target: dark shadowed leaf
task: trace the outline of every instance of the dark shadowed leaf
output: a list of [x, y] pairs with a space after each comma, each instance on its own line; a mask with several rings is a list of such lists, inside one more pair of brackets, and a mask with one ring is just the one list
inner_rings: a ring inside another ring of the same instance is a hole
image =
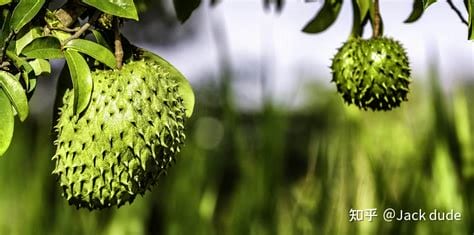
[[133, 0], [83, 0], [83, 2], [104, 12], [113, 15], [125, 18], [136, 20], [138, 21], [138, 16], [135, 4], [134, 4]]
[[58, 39], [54, 37], [46, 36], [48, 37], [41, 37], [34, 40], [22, 50], [22, 54], [26, 56], [31, 58], [46, 59], [55, 59], [62, 58], [63, 56], [60, 43]]
[[425, 10], [432, 4], [436, 2], [438, 0], [414, 0], [413, 7], [413, 9], [410, 15], [407, 20], [403, 21], [406, 23], [410, 23], [414, 22], [420, 18]]
[[109, 45], [104, 37], [101, 32], [98, 31], [93, 29], [94, 30], [91, 30], [96, 40], [96, 42], [105, 47], [109, 49], [110, 50], [111, 50], [111, 46]]
[[93, 83], [90, 70], [87, 63], [80, 53], [73, 49], [66, 49], [64, 53], [66, 60], [71, 76], [73, 85], [74, 93], [74, 110], [76, 114], [79, 114], [87, 108], [90, 98], [93, 86]]
[[45, 2], [45, 0], [21, 0], [15, 8], [11, 19], [11, 27], [13, 31], [17, 33], [18, 31], [35, 17]]
[[75, 39], [70, 41], [63, 47], [74, 49], [80, 52], [90, 56], [99, 61], [103, 63], [112, 69], [116, 67], [116, 63], [114, 54], [108, 49], [105, 47], [97, 43], [88, 40], [80, 39]]
[[321, 32], [325, 30], [331, 25], [332, 25], [337, 18], [339, 14], [343, 1], [344, 0], [325, 0], [323, 7], [321, 9], [313, 19], [304, 27], [303, 31], [307, 33], [317, 33]]
[[0, 89], [0, 157], [5, 153], [9, 146], [13, 136], [14, 127], [14, 123], [13, 112], [10, 102], [7, 96], [2, 89], [1, 87]]
[[178, 18], [180, 22], [184, 23], [191, 15], [193, 11], [197, 8], [198, 8], [201, 3], [201, 0], [173, 0], [176, 13], [177, 17]]
[[9, 99], [10, 99], [11, 103], [17, 112], [20, 120], [23, 121], [27, 118], [29, 111], [28, 102], [27, 97], [25, 91], [20, 83], [13, 75], [9, 73], [4, 71], [0, 71], [0, 86]]

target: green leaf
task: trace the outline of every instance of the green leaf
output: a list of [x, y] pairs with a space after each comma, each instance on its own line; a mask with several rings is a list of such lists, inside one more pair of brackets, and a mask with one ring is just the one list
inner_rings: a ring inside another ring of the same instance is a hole
[[474, 40], [474, 3], [471, 1], [466, 1], [468, 2], [467, 6], [468, 10], [468, 39], [470, 40]]
[[359, 9], [360, 15], [360, 20], [363, 21], [365, 17], [366, 17], [369, 10], [371, 4], [371, 0], [356, 0]]
[[37, 14], [38, 13], [45, 2], [45, 0], [21, 0], [15, 8], [11, 19], [11, 26], [12, 30], [16, 33], [24, 26], [32, 20]]
[[10, 0], [0, 0], [0, 6], [8, 4], [12, 1]]
[[17, 56], [15, 53], [9, 50], [7, 50], [6, 53], [7, 57], [10, 58], [15, 66], [16, 67], [21, 70], [27, 73], [29, 73], [33, 71], [33, 69], [27, 61], [26, 58]]
[[2, 89], [0, 87], [0, 156], [1, 156], [5, 153], [9, 146], [13, 136], [14, 127], [14, 123], [13, 112], [10, 102], [8, 98]]
[[124, 18], [132, 19], [138, 21], [138, 16], [135, 4], [134, 4], [133, 0], [83, 0], [83, 2], [102, 11], [106, 13]]
[[422, 15], [424, 11], [425, 10], [432, 4], [436, 2], [438, 0], [414, 0], [413, 7], [413, 9], [409, 17], [403, 22], [407, 23], [411, 23], [417, 21]]
[[198, 8], [201, 3], [201, 0], [173, 0], [175, 10], [177, 17], [181, 23], [184, 23], [191, 15], [193, 11], [197, 8]]
[[310, 33], [312, 34], [321, 32], [325, 30], [334, 23], [338, 16], [342, 6], [343, 0], [325, 0], [323, 7], [321, 9], [313, 19], [304, 27], [303, 32]]
[[111, 50], [111, 46], [109, 45], [104, 37], [101, 32], [98, 31], [94, 29], [91, 30], [96, 40], [96, 42], [110, 50]]
[[34, 40], [22, 50], [22, 54], [26, 56], [31, 58], [44, 59], [55, 59], [62, 58], [63, 56], [60, 43], [58, 39], [50, 36], [41, 37]]
[[37, 83], [37, 79], [35, 78], [31, 78], [33, 79], [29, 79], [29, 84], [28, 93], [32, 92], [36, 87]]
[[72, 80], [74, 92], [74, 109], [75, 113], [79, 114], [86, 109], [89, 103], [92, 91], [93, 86], [93, 82], [90, 70], [87, 63], [83, 57], [76, 50], [72, 49], [67, 49], [64, 53], [70, 72]]
[[70, 41], [63, 47], [65, 48], [69, 48], [74, 49], [80, 52], [90, 56], [99, 61], [103, 63], [112, 69], [116, 67], [116, 62], [114, 54], [108, 49], [105, 47], [97, 43], [90, 41], [82, 39], [75, 39]]
[[50, 74], [51, 72], [51, 66], [47, 60], [41, 59], [36, 59], [28, 63], [31, 65], [35, 75], [38, 76], [45, 74]]
[[43, 32], [43, 29], [40, 27], [35, 27], [33, 28], [32, 28], [23, 35], [16, 40], [16, 54], [19, 55], [20, 55], [23, 49], [35, 39], [41, 37]]
[[4, 71], [0, 71], [0, 86], [3, 90], [10, 100], [13, 106], [17, 112], [19, 117], [22, 122], [27, 118], [29, 111], [27, 96], [26, 97], [25, 91], [20, 83], [13, 75], [9, 73]]
[[359, 0], [352, 0], [353, 18], [353, 23], [351, 33], [349, 37], [350, 38], [358, 38], [362, 36], [363, 32], [363, 27], [362, 23], [363, 21], [361, 16], [360, 7], [358, 1]]
[[169, 73], [171, 79], [175, 80], [178, 84], [179, 93], [183, 99], [183, 101], [186, 111], [186, 115], [188, 118], [191, 117], [194, 109], [195, 97], [194, 93], [190, 84], [184, 76], [184, 75], [179, 72], [176, 68], [167, 61], [155, 54], [144, 49], [141, 49], [143, 57], [153, 60], [160, 65], [169, 68], [170, 72]]

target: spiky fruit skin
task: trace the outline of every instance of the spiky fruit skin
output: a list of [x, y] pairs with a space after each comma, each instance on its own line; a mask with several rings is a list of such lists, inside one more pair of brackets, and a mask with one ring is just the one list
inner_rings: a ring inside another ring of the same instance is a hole
[[332, 81], [337, 85], [337, 90], [348, 104], [354, 104], [360, 108], [365, 110], [369, 109], [377, 111], [380, 110], [388, 110], [400, 106], [402, 101], [407, 101], [407, 97], [411, 80], [409, 62], [406, 52], [399, 42], [390, 38], [382, 37], [365, 40], [358, 38], [349, 40], [339, 49], [332, 62]]
[[118, 71], [97, 71], [93, 73], [94, 86], [89, 106], [82, 114], [78, 115], [73, 113], [73, 92], [68, 90], [64, 96], [59, 118], [56, 128], [58, 135], [56, 142], [57, 150], [53, 158], [57, 161], [53, 174], [57, 175], [64, 195], [70, 204], [91, 209], [99, 209], [115, 205], [120, 206], [127, 202], [132, 202], [138, 194], [142, 194], [154, 184], [159, 176], [164, 173], [173, 161], [185, 139], [184, 130], [185, 111], [182, 98], [178, 94], [176, 81], [167, 78], [167, 68], [158, 65], [151, 61], [141, 61], [127, 63]]

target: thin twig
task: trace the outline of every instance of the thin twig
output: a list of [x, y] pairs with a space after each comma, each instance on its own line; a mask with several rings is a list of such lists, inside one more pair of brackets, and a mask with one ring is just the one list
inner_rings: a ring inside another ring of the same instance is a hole
[[447, 0], [447, 1], [450, 6], [456, 13], [459, 17], [463, 24], [464, 23], [466, 25], [468, 25], [468, 22], [464, 18], [462, 14], [458, 8], [457, 10], [457, 8], [452, 1], [453, 0]]
[[114, 41], [115, 49], [115, 56], [117, 69], [121, 69], [122, 68], [123, 60], [123, 56], [124, 54], [121, 39], [119, 24], [119, 19], [118, 17], [114, 17], [114, 31], [115, 37]]
[[93, 15], [89, 20], [89, 21], [80, 27], [78, 31], [74, 33], [71, 37], [67, 38], [63, 43], [63, 45], [65, 45], [70, 41], [74, 39], [76, 39], [82, 36], [82, 34], [86, 32], [89, 28], [99, 17], [100, 16], [100, 12], [98, 11], [96, 11]]
[[52, 27], [48, 26], [48, 29], [51, 30], [58, 30], [63, 31], [69, 33], [75, 33], [79, 31], [80, 29], [80, 27], [73, 28], [73, 29], [66, 27]]
[[14, 31], [10, 31], [9, 35], [7, 37], [4, 42], [4, 44], [2, 48], [0, 50], [1, 55], [0, 62], [4, 62], [6, 53], [5, 53], [8, 47], [11, 40], [14, 36], [15, 35]]
[[374, 12], [373, 33], [373, 37], [375, 38], [380, 36], [381, 23], [381, 19], [379, 7], [379, 0], [374, 0]]

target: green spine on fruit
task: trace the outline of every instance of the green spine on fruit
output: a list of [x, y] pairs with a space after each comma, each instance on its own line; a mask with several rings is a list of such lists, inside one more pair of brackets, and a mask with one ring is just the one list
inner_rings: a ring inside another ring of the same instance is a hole
[[411, 80], [409, 62], [406, 52], [399, 42], [390, 38], [382, 37], [368, 39], [368, 40], [357, 38], [348, 41], [339, 49], [332, 62], [332, 81], [336, 84], [337, 90], [342, 96], [343, 100], [349, 104], [354, 104], [364, 110], [371, 109], [376, 111], [381, 110], [391, 110], [392, 108], [399, 107], [402, 101], [408, 101], [407, 97]]
[[53, 159], [57, 161], [53, 174], [57, 175], [64, 195], [71, 205], [92, 209], [99, 209], [115, 205], [120, 206], [127, 202], [131, 203], [138, 194], [143, 194], [155, 184], [159, 176], [165, 173], [168, 167], [172, 164], [185, 139], [184, 124], [186, 111], [175, 80], [169, 78], [169, 68], [149, 59], [126, 63], [121, 70], [98, 70], [92, 74], [94, 85], [89, 106], [81, 115], [73, 113], [73, 91], [69, 90], [65, 93], [56, 129], [58, 136], [55, 142], [57, 149]]

